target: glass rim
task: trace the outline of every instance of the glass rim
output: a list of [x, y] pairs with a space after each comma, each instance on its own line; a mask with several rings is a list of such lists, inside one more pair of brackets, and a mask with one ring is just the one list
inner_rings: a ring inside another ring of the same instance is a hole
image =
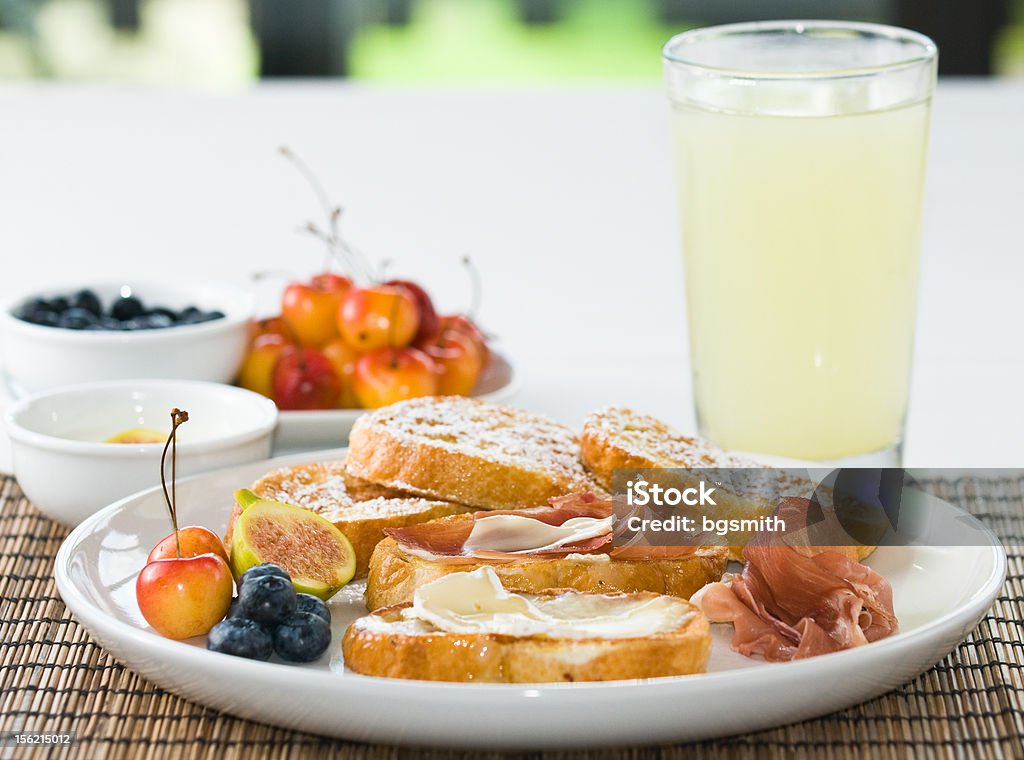
[[[667, 64], [697, 70], [724, 77], [755, 80], [825, 80], [867, 76], [930, 63], [937, 57], [938, 49], [934, 42], [924, 34], [896, 26], [864, 22], [813, 20], [775, 20], [734, 23], [697, 28], [672, 36], [662, 49], [662, 58]], [[917, 50], [887, 63], [848, 68], [823, 69], [802, 71], [784, 71], [714, 66], [692, 60], [681, 54], [681, 49], [690, 43], [710, 40], [721, 37], [763, 33], [775, 31], [789, 31], [801, 34], [810, 31], [854, 32], [866, 36], [916, 44]]]

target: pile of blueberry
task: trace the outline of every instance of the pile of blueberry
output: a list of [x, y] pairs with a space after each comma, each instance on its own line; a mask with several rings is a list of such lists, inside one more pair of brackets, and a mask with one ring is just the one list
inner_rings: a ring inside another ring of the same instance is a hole
[[81, 330], [129, 331], [163, 328], [201, 323], [223, 318], [224, 314], [220, 311], [203, 311], [193, 305], [177, 311], [162, 307], [146, 307], [140, 299], [133, 295], [116, 298], [109, 309], [105, 309], [96, 292], [86, 289], [69, 296], [30, 299], [15, 311], [14, 316], [24, 321], [39, 325]]
[[277, 565], [266, 563], [249, 568], [238, 580], [238, 596], [233, 600], [227, 617], [210, 631], [206, 647], [213, 651], [259, 660], [268, 660], [274, 651], [284, 660], [295, 662], [308, 662], [318, 659], [331, 643], [330, 610], [322, 600], [309, 594], [296, 593], [288, 573]]

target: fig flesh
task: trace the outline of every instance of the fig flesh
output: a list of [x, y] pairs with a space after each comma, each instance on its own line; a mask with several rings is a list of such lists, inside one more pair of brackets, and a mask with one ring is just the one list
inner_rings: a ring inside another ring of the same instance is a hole
[[233, 526], [230, 553], [230, 567], [237, 580], [248, 568], [265, 563], [273, 563], [287, 571], [297, 592], [309, 594], [327, 600], [352, 579], [355, 573], [355, 554], [351, 543], [335, 525], [314, 512], [280, 502], [261, 499], [250, 491], [243, 490], [236, 493], [236, 502], [243, 510]]

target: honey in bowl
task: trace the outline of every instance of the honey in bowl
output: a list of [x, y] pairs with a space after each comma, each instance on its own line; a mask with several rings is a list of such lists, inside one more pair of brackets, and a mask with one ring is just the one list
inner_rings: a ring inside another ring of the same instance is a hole
[[162, 443], [166, 440], [166, 435], [156, 430], [144, 428], [133, 428], [121, 432], [104, 440], [105, 443], [126, 444], [139, 444]]

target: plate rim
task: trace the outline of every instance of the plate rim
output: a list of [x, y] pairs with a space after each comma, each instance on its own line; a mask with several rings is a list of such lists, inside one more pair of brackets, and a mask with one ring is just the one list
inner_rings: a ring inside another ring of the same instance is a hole
[[[171, 658], [183, 658], [208, 670], [231, 671], [241, 668], [254, 675], [279, 676], [286, 665], [221, 657], [202, 648], [163, 637], [117, 618], [94, 604], [80, 592], [70, 574], [70, 557], [86, 536], [94, 532], [95, 525], [134, 502], [158, 492], [161, 487], [157, 486], [129, 495], [95, 512], [71, 531], [62, 543], [54, 560], [54, 579], [61, 598], [92, 636], [94, 626], [107, 636], [122, 640], [126, 638], [148, 649], [155, 660], [166, 654]], [[743, 682], [751, 677], [751, 668], [746, 668], [670, 677], [591, 682], [518, 684], [442, 682], [387, 678], [350, 673], [342, 677], [332, 670], [304, 669], [292, 669], [295, 678], [316, 680], [318, 685], [331, 682], [341, 689], [350, 687], [383, 695], [396, 690], [413, 690], [435, 695], [486, 692], [514, 697], [516, 692], [533, 697], [570, 693], [602, 695], [637, 689], [673, 689], [684, 683], [713, 681], [727, 688], [733, 680]], [[988, 548], [994, 556], [990, 573], [962, 603], [911, 631], [903, 631], [865, 646], [786, 663], [758, 663], [757, 670], [765, 673], [776, 671], [776, 677], [796, 677], [827, 665], [841, 668], [843, 663], [863, 657], [866, 650], [877, 652], [902, 646], [916, 638], [924, 638], [960, 619], [974, 619], [986, 611], [1005, 582], [1007, 559], [1005, 548], [989, 528], [959, 506], [944, 502], [976, 523], [994, 541]], [[341, 447], [278, 457], [211, 471], [182, 479], [181, 483], [196, 481], [233, 470], [267, 463], [274, 467], [341, 456], [348, 449]]]

